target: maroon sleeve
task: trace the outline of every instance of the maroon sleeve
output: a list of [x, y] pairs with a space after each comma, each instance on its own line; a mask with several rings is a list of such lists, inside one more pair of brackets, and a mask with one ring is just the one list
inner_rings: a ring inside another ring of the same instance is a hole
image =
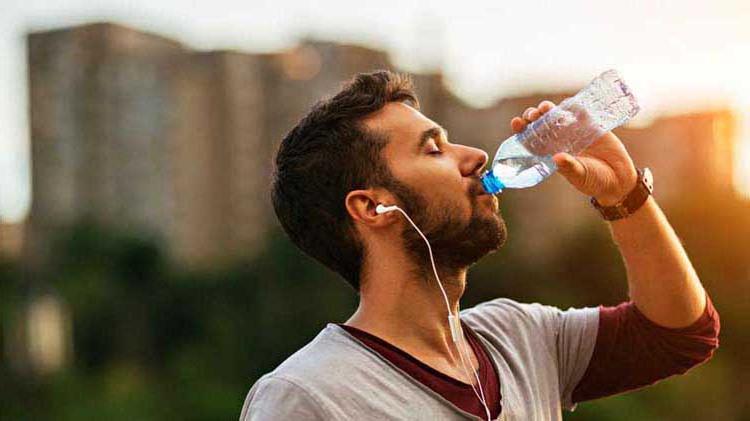
[[643, 315], [632, 301], [625, 302], [613, 307], [600, 306], [599, 326], [595, 347], [587, 369], [572, 395], [573, 402], [580, 402], [608, 396], [643, 387], [676, 374], [682, 374], [691, 368], [710, 359], [719, 345], [720, 319], [707, 293], [704, 313], [690, 326], [679, 328], [669, 328], [661, 326], [651, 321]]

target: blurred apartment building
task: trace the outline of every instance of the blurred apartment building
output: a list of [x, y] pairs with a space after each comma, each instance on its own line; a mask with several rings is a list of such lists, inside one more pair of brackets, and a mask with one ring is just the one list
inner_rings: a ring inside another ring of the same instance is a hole
[[248, 54], [230, 51], [197, 52], [165, 38], [114, 24], [104, 23], [30, 34], [28, 40], [31, 119], [33, 192], [29, 223], [29, 246], [26, 254], [32, 262], [43, 262], [57, 230], [77, 220], [88, 218], [104, 224], [160, 238], [176, 260], [191, 266], [204, 266], [253, 255], [260, 247], [273, 218], [268, 193], [272, 153], [282, 136], [317, 98], [336, 90], [340, 82], [356, 72], [389, 66], [385, 54], [361, 48], [318, 43], [277, 54]]
[[[309, 41], [296, 48], [273, 54], [251, 54], [232, 51], [197, 52], [169, 39], [106, 22], [28, 35], [30, 81], [33, 189], [27, 255], [42, 262], [55, 231], [77, 219], [88, 218], [123, 229], [159, 236], [177, 262], [196, 267], [215, 264], [257, 253], [269, 228], [276, 223], [268, 195], [273, 153], [280, 140], [317, 99], [336, 92], [341, 83], [357, 72], [394, 67], [385, 53], [361, 47]], [[720, 112], [658, 120], [652, 127], [619, 131], [638, 164], [650, 166], [656, 175], [656, 197], [668, 200], [712, 183], [731, 185], [731, 170], [723, 158], [733, 146], [733, 121], [730, 113]], [[480, 147], [492, 155], [500, 140], [510, 135], [509, 119], [545, 98], [561, 101], [563, 94], [505, 99], [485, 109], [470, 108], [446, 89], [440, 74], [414, 75], [423, 113], [448, 129], [452, 141]], [[502, 199], [524, 216], [516, 219], [528, 247], [540, 251], [560, 246], [545, 233], [569, 230], [598, 218], [585, 199], [557, 176], [532, 190], [508, 192]]]
[[23, 249], [24, 239], [24, 232], [25, 224], [22, 222], [14, 223], [4, 222], [0, 221], [0, 261], [14, 261], [20, 258]]

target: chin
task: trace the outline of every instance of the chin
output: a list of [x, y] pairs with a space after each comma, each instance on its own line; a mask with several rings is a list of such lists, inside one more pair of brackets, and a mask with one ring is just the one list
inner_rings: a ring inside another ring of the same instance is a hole
[[505, 223], [501, 216], [496, 213], [491, 216], [481, 217], [475, 216], [464, 231], [463, 238], [456, 242], [456, 247], [453, 249], [454, 263], [458, 265], [467, 267], [479, 261], [481, 258], [498, 250], [504, 245], [507, 237], [507, 232]]
[[[493, 212], [489, 209], [481, 209], [489, 204], [474, 201], [468, 220], [461, 216], [456, 207], [446, 206], [440, 207], [438, 215], [425, 215], [425, 209], [417, 207], [414, 212], [418, 220], [431, 220], [432, 224], [423, 224], [430, 227], [425, 234], [430, 240], [437, 265], [449, 268], [466, 268], [472, 265], [485, 256], [498, 250], [504, 245], [507, 234], [505, 223], [499, 212]], [[412, 253], [417, 262], [430, 261], [422, 238], [409, 227], [405, 227], [402, 235], [407, 249]]]

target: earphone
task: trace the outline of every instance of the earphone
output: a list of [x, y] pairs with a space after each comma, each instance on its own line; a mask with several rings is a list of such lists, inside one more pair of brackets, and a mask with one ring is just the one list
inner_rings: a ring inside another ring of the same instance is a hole
[[382, 204], [378, 204], [375, 210], [378, 215], [397, 210], [403, 214], [424, 240], [427, 246], [434, 274], [443, 296], [448, 313], [448, 320], [451, 332], [452, 340], [457, 346], [465, 374], [470, 377], [465, 359], [469, 361], [468, 365], [472, 367], [472, 371], [479, 387], [479, 394], [474, 385], [470, 385], [475, 394], [484, 407], [488, 420], [492, 419], [487, 405], [480, 379], [471, 365], [466, 344], [464, 340], [460, 323], [460, 319], [458, 314], [452, 314], [447, 296], [438, 275], [430, 243], [422, 232], [407, 214], [406, 212], [396, 205], [387, 206]]
[[395, 205], [391, 206], [386, 206], [382, 204], [378, 204], [376, 207], [376, 212], [377, 214], [381, 214], [389, 212], [397, 209], [399, 207]]

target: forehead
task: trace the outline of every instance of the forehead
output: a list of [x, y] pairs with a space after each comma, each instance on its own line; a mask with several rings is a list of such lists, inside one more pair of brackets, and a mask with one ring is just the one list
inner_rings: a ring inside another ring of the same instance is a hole
[[366, 127], [386, 133], [389, 139], [388, 145], [385, 149], [399, 149], [412, 147], [419, 142], [420, 135], [426, 130], [438, 125], [425, 116], [419, 111], [405, 103], [395, 102], [389, 102], [381, 109], [362, 120]]

